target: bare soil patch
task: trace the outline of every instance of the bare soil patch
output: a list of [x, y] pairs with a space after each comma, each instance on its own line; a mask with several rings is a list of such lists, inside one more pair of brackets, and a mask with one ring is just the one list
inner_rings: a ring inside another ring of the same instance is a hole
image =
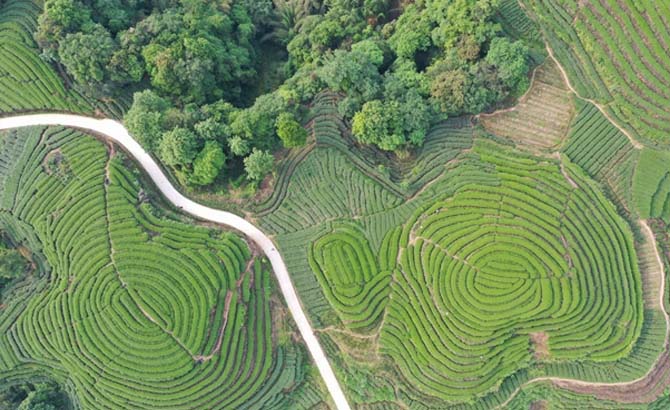
[[592, 395], [600, 399], [611, 400], [623, 403], [647, 403], [653, 401], [662, 394], [667, 387], [670, 386], [670, 356], [667, 345], [657, 364], [647, 376], [640, 380], [630, 384], [614, 385], [596, 385], [581, 383], [577, 381], [559, 380], [553, 381], [554, 385], [571, 391], [577, 393]]
[[544, 400], [539, 400], [531, 403], [529, 410], [547, 410], [549, 409], [548, 402]]
[[493, 134], [510, 139], [519, 145], [533, 149], [546, 149], [559, 147], [567, 134], [575, 110], [573, 98], [553, 59], [548, 59], [541, 66], [536, 69], [529, 91], [521, 98], [516, 106], [489, 114], [483, 114], [479, 118], [485, 129]]
[[528, 334], [533, 348], [535, 360], [545, 360], [549, 358], [550, 354], [548, 346], [549, 335], [545, 332], [536, 332]]

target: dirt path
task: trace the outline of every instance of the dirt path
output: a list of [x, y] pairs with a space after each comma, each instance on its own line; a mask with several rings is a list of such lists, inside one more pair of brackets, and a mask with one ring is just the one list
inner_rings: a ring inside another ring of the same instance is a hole
[[670, 316], [666, 310], [664, 302], [665, 290], [665, 279], [666, 275], [663, 263], [658, 250], [653, 232], [646, 221], [639, 220], [647, 240], [653, 241], [656, 260], [660, 267], [658, 271], [663, 277], [660, 283], [659, 299], [660, 309], [664, 316], [666, 324], [666, 332], [663, 352], [657, 359], [652, 367], [645, 375], [632, 381], [607, 383], [603, 382], [590, 382], [574, 379], [554, 377], [539, 377], [528, 381], [520, 386], [501, 404], [494, 409], [501, 409], [508, 405], [521, 390], [529, 385], [545, 381], [549, 381], [558, 387], [578, 393], [593, 395], [599, 398], [632, 403], [647, 402], [656, 398], [656, 393], [661, 394], [670, 380]]
[[627, 137], [635, 149], [642, 149], [643, 145], [639, 142], [626, 130], [618, 124], [604, 108], [603, 105], [591, 99], [581, 96], [571, 84], [566, 71], [559, 61], [555, 57], [553, 51], [547, 42], [546, 44], [546, 49], [551, 59], [555, 62], [569, 89], [577, 98], [590, 103], [600, 110], [610, 123], [611, 123], [621, 132]]
[[233, 294], [232, 290], [226, 293], [224, 304], [224, 310], [222, 315], [223, 319], [223, 322], [218, 331], [217, 341], [213, 350], [209, 355], [200, 355], [194, 356], [194, 359], [201, 362], [205, 362], [211, 360], [220, 350], [222, 343], [224, 332], [227, 325], [230, 308]]
[[42, 126], [55, 125], [76, 128], [100, 134], [124, 148], [144, 170], [167, 200], [177, 208], [199, 219], [209, 221], [235, 229], [239, 231], [258, 245], [270, 261], [281, 291], [303, 339], [311, 355], [338, 410], [350, 410], [349, 405], [339, 383], [304, 311], [282, 257], [271, 239], [258, 228], [247, 220], [232, 213], [208, 207], [195, 202], [182, 195], [170, 182], [158, 164], [130, 134], [121, 123], [110, 119], [97, 119], [85, 116], [66, 114], [31, 114], [0, 118], [0, 130], [32, 126]]
[[572, 179], [565, 169], [565, 167], [560, 152], [556, 151], [553, 155], [559, 162], [559, 164], [560, 170], [565, 179], [569, 182], [572, 187], [576, 189], [579, 189], [579, 185]]

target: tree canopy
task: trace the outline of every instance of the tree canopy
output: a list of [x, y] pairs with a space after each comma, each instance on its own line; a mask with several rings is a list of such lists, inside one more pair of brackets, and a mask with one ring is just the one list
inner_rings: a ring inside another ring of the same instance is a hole
[[276, 133], [282, 141], [284, 146], [288, 148], [303, 146], [306, 142], [307, 136], [307, 132], [297, 120], [294, 115], [288, 112], [284, 112], [278, 116], [276, 123]]
[[161, 159], [165, 164], [173, 166], [183, 166], [192, 162], [197, 153], [196, 141], [193, 133], [189, 129], [183, 128], [174, 128], [164, 134], [161, 140], [159, 148], [159, 155]]
[[272, 170], [274, 162], [274, 157], [268, 152], [259, 150], [254, 148], [250, 155], [244, 159], [245, 170], [249, 179], [253, 181], [259, 181], [264, 177]]
[[66, 395], [57, 384], [50, 383], [25, 383], [11, 386], [0, 395], [0, 408], [6, 409], [29, 410], [55, 410], [68, 408], [68, 400]]
[[[204, 0], [46, 0], [35, 36], [46, 58], [61, 64], [84, 92], [100, 98], [114, 98], [130, 89], [138, 90], [124, 119], [131, 133], [147, 148], [183, 177], [182, 182], [205, 186], [213, 181], [228, 157], [232, 167], [241, 166], [248, 155], [255, 155], [249, 162], [256, 164], [262, 152], [270, 152], [282, 146], [289, 148], [303, 145], [307, 134], [299, 125], [305, 121], [304, 109], [318, 92], [328, 89], [339, 94], [338, 110], [345, 120], [351, 121], [353, 135], [359, 142], [390, 151], [420, 147], [430, 126], [450, 116], [481, 112], [527, 87], [528, 49], [522, 42], [507, 39], [494, 19], [498, 6], [497, 0], [422, 0], [400, 4], [387, 0], [229, 0], [221, 3]], [[268, 89], [270, 71], [280, 79]], [[250, 181], [260, 178], [253, 165]], [[267, 60], [264, 56], [277, 54], [278, 60]]]
[[199, 185], [209, 185], [214, 181], [223, 167], [226, 159], [225, 154], [221, 146], [214, 141], [207, 141], [203, 149], [198, 154], [193, 163], [193, 172], [190, 178], [192, 183]]
[[0, 279], [7, 279], [11, 280], [20, 276], [25, 272], [27, 265], [26, 259], [22, 256], [18, 250], [6, 247], [6, 246], [0, 243]]

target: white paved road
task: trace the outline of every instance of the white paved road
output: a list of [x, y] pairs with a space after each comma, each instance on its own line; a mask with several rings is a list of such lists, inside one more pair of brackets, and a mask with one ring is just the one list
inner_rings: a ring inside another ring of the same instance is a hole
[[272, 241], [258, 228], [246, 220], [234, 214], [202, 205], [187, 198], [175, 189], [153, 158], [132, 137], [121, 123], [108, 119], [101, 120], [88, 117], [65, 114], [32, 114], [0, 118], [0, 130], [37, 125], [57, 125], [88, 130], [104, 136], [125, 148], [144, 169], [165, 197], [178, 208], [200, 219], [207, 220], [234, 228], [246, 235], [260, 247], [269, 259], [285, 300], [312, 357], [327, 387], [338, 410], [349, 410], [350, 407], [326, 356], [304, 312], [283, 260]]

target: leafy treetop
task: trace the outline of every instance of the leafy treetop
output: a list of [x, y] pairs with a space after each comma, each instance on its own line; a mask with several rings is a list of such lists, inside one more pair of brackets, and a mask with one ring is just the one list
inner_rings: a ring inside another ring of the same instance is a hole
[[[124, 118], [129, 130], [141, 143], [170, 166], [183, 184], [206, 185], [218, 180], [215, 174], [244, 163], [249, 181], [258, 181], [259, 153], [304, 144], [307, 136], [299, 125], [304, 118], [302, 107], [326, 88], [342, 94], [337, 109], [352, 125], [353, 136], [361, 143], [392, 151], [420, 146], [431, 125], [450, 116], [480, 112], [527, 87], [528, 51], [523, 42], [510, 42], [494, 21], [498, 0], [420, 0], [400, 3], [387, 0], [230, 0], [222, 2], [203, 0], [47, 0], [35, 35], [45, 57], [61, 64], [87, 94], [103, 98], [114, 97], [128, 89], [140, 89]], [[278, 73], [278, 83], [268, 89], [270, 72]], [[268, 55], [280, 56], [267, 61]]]

